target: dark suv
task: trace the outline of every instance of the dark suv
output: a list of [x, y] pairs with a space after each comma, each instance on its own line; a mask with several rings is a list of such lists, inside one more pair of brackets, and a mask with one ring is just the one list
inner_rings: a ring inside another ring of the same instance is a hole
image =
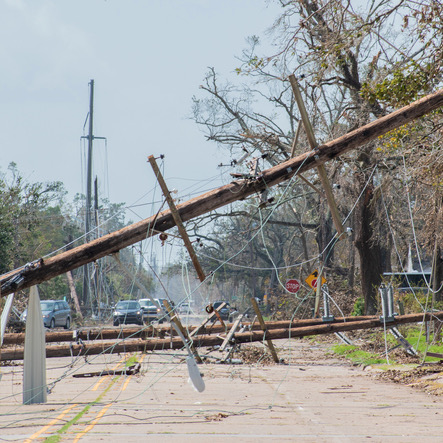
[[134, 323], [139, 325], [143, 325], [143, 312], [140, 305], [138, 301], [134, 300], [122, 300], [124, 301], [119, 301], [115, 307], [113, 315], [113, 323], [115, 327], [121, 324], [127, 324]]

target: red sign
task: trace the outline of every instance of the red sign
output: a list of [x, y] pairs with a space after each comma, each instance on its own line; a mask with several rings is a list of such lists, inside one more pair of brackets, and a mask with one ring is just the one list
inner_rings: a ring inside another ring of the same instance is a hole
[[297, 293], [300, 288], [300, 284], [298, 280], [294, 279], [290, 279], [289, 281], [288, 279], [285, 286], [288, 291], [292, 293]]

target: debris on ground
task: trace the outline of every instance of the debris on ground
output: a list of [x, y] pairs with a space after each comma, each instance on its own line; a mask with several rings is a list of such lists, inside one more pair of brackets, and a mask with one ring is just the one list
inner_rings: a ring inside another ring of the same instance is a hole
[[208, 415], [210, 416], [205, 416], [205, 420], [210, 421], [220, 421], [223, 419], [228, 417], [229, 415], [225, 413], [216, 413], [218, 414]]
[[400, 369], [391, 369], [384, 371], [378, 372], [374, 375], [375, 378], [392, 382], [402, 384], [423, 390], [429, 394], [436, 395], [443, 395], [443, 365], [440, 361], [436, 363], [428, 364], [411, 368], [403, 367]]
[[263, 347], [251, 346], [243, 346], [234, 352], [235, 357], [241, 359], [244, 364], [254, 364], [271, 365], [276, 364], [273, 359], [271, 354]]
[[85, 373], [73, 374], [72, 377], [77, 378], [99, 377], [111, 375], [111, 376], [124, 375], [134, 375], [139, 373], [141, 365], [138, 363], [121, 370], [105, 370]]

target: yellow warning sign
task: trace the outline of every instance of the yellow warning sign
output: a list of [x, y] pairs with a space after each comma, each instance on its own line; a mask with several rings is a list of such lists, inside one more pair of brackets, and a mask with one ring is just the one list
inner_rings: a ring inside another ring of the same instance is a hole
[[[317, 287], [317, 283], [318, 277], [319, 275], [318, 270], [314, 270], [305, 280], [305, 281], [310, 287], [314, 289]], [[321, 284], [322, 286], [325, 282], [326, 284], [326, 279], [322, 276], [321, 280]]]

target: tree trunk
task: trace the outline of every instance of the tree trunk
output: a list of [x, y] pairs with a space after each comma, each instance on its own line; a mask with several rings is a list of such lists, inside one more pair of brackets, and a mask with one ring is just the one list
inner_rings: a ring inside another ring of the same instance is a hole
[[443, 281], [443, 261], [442, 252], [440, 246], [436, 245], [434, 253], [433, 265], [432, 270], [432, 288], [434, 292], [434, 302], [441, 302], [443, 299], [443, 287], [442, 289]]
[[[378, 241], [373, 237], [373, 224], [375, 220], [374, 191], [372, 182], [366, 186], [363, 196], [356, 209], [356, 236], [355, 245], [359, 253], [362, 291], [365, 303], [365, 314], [370, 315], [376, 314], [377, 310], [377, 291], [378, 287], [381, 283], [383, 270], [382, 265], [382, 249]], [[363, 173], [364, 182], [360, 189], [365, 185], [367, 177]]]
[[75, 287], [71, 270], [66, 273], [67, 276], [69, 288], [70, 290], [71, 298], [74, 302], [74, 304], [76, 311], [80, 318], [83, 318], [81, 311], [80, 306]]
[[333, 225], [331, 215], [327, 208], [322, 202], [319, 208], [320, 217], [319, 218], [319, 227], [317, 232], [316, 239], [319, 248], [319, 252], [321, 256], [321, 260], [324, 266], [328, 268], [332, 268], [333, 264], [334, 254], [334, 242], [330, 241], [333, 239], [335, 232], [333, 232]]

